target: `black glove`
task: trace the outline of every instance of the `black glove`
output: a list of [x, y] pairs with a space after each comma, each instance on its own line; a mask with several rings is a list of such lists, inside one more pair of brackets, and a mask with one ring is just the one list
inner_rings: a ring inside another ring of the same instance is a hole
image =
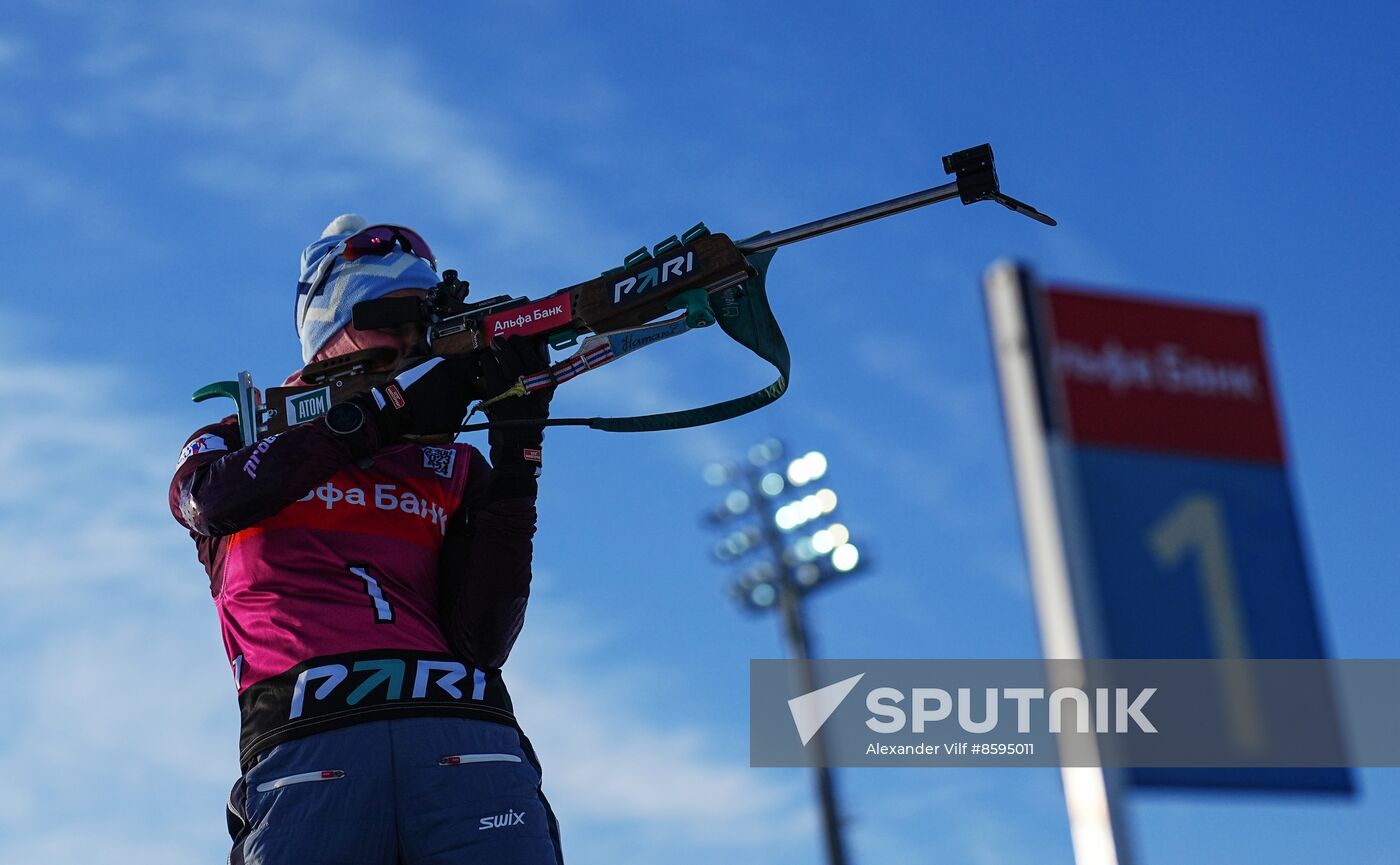
[[[483, 359], [482, 372], [487, 392], [493, 396], [510, 388], [521, 378], [549, 368], [549, 355], [545, 342], [537, 337], [511, 336], [493, 340], [490, 354]], [[535, 477], [539, 475], [544, 427], [524, 424], [490, 428], [488, 435], [491, 463], [498, 472]], [[555, 389], [551, 386], [522, 396], [511, 396], [484, 407], [489, 421], [518, 420], [542, 420], [548, 418], [550, 401]]]
[[480, 362], [475, 358], [463, 355], [449, 356], [427, 356], [426, 347], [421, 345], [404, 356], [390, 382], [357, 398], [379, 426], [386, 441], [406, 434], [425, 435], [456, 432], [472, 400], [471, 384], [480, 374]]

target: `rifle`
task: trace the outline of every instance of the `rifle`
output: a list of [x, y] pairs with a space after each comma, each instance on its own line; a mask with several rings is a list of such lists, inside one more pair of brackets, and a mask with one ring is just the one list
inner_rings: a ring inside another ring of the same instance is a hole
[[[652, 247], [641, 247], [626, 257], [622, 266], [538, 299], [502, 295], [467, 303], [470, 287], [451, 269], [422, 297], [395, 297], [359, 302], [352, 310], [354, 326], [366, 330], [422, 322], [432, 354], [447, 355], [487, 351], [493, 339], [515, 335], [533, 336], [562, 351], [582, 341], [576, 352], [540, 373], [523, 378], [502, 394], [485, 394], [481, 381], [474, 384], [475, 411], [497, 401], [558, 385], [634, 351], [717, 322], [729, 336], [773, 365], [780, 375], [771, 385], [744, 396], [695, 409], [634, 417], [551, 418], [543, 425], [580, 425], [616, 433], [691, 427], [743, 415], [779, 398], [787, 388], [790, 362], [787, 345], [767, 302], [764, 276], [772, 256], [779, 247], [956, 197], [964, 204], [992, 200], [1048, 226], [1056, 221], [1001, 192], [989, 143], [942, 157], [944, 172], [956, 176], [953, 182], [778, 231], [760, 233], [736, 242], [699, 224]], [[332, 405], [387, 381], [389, 374], [371, 372], [393, 353], [388, 349], [370, 349], [309, 364], [300, 375], [308, 385], [270, 388], [262, 401], [246, 370], [236, 380], [211, 383], [193, 394], [196, 402], [224, 395], [236, 401], [244, 445], [322, 416]], [[541, 421], [499, 421], [464, 425], [446, 434], [512, 424], [540, 425]]]

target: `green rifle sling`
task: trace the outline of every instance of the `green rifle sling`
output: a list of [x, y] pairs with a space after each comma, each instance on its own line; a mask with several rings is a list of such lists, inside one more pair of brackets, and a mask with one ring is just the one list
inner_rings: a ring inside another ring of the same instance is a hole
[[588, 427], [609, 432], [642, 432], [689, 428], [713, 423], [744, 415], [776, 401], [788, 389], [791, 354], [767, 299], [765, 283], [767, 269], [776, 250], [771, 250], [748, 256], [757, 274], [739, 287], [726, 290], [711, 299], [718, 324], [731, 338], [771, 364], [778, 372], [777, 379], [762, 389], [740, 397], [692, 409], [629, 417], [589, 418]]

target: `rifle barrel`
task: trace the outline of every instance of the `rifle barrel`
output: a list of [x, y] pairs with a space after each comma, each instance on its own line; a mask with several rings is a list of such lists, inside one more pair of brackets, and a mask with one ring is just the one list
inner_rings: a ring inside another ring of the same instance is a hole
[[959, 196], [958, 182], [954, 181], [938, 186], [775, 232], [760, 234], [736, 243], [737, 248], [746, 255], [772, 249], [863, 223]]

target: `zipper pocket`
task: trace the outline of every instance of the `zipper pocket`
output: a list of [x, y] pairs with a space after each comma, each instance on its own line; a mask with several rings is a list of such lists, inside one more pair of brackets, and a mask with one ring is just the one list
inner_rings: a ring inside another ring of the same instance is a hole
[[336, 769], [308, 772], [288, 776], [261, 783], [255, 788], [256, 792], [262, 793], [267, 792], [291, 785], [310, 782], [338, 780], [345, 776], [345, 771]]
[[488, 762], [522, 762], [521, 757], [513, 754], [501, 753], [481, 753], [479, 754], [465, 754], [444, 756], [437, 762], [441, 766]]

